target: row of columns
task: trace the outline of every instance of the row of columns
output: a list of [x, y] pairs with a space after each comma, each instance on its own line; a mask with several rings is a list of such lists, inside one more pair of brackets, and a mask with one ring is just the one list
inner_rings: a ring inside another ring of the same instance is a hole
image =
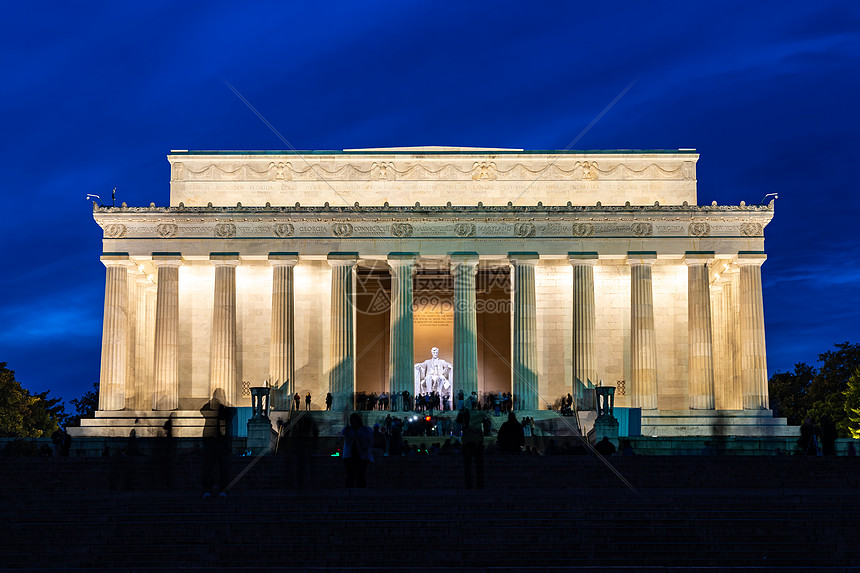
[[[107, 267], [100, 400], [100, 410], [125, 409], [127, 380], [133, 380], [136, 407], [142, 407], [143, 385], [149, 372], [141, 356], [154, 356], [152, 371], [153, 389], [152, 409], [173, 411], [179, 407], [178, 393], [179, 267], [183, 261], [178, 253], [154, 253], [152, 259], [158, 271], [157, 292], [151, 296], [131, 298], [138, 306], [129, 309], [130, 268], [134, 267], [125, 254], [105, 254], [102, 259]], [[688, 267], [688, 305], [690, 408], [707, 410], [715, 408], [714, 355], [734, 359], [718, 362], [722, 376], [727, 362], [740, 391], [744, 410], [768, 407], [760, 265], [764, 260], [764, 253], [739, 253], [739, 280], [714, 288], [714, 308], [720, 322], [713, 323], [708, 265], [714, 253], [688, 252], [685, 261]], [[655, 252], [629, 252], [627, 262], [631, 268], [630, 345], [632, 405], [648, 410], [657, 408], [656, 340], [651, 269], [657, 257]], [[512, 366], [513, 388], [522, 409], [538, 409], [537, 326], [535, 267], [539, 259], [538, 253], [509, 253], [514, 291]], [[354, 391], [355, 361], [354, 268], [358, 260], [358, 253], [331, 253], [327, 259], [331, 267], [331, 355], [330, 388], [337, 409], [347, 406]], [[236, 299], [235, 269], [239, 261], [238, 253], [212, 253], [210, 258], [216, 268], [211, 345], [210, 395], [234, 403], [237, 390]], [[573, 268], [572, 388], [580, 405], [590, 409], [591, 390], [597, 381], [597, 353], [593, 266], [598, 260], [598, 253], [570, 253], [569, 260]], [[293, 269], [298, 261], [298, 253], [270, 253], [269, 260], [273, 268], [270, 368], [272, 382], [278, 389], [275, 407], [286, 408], [295, 390], [294, 321], [294, 292]], [[477, 391], [477, 326], [475, 286], [478, 253], [454, 253], [450, 256], [454, 278], [454, 377], [456, 390]], [[392, 280], [389, 390], [399, 392], [411, 388], [413, 360], [412, 280], [418, 253], [391, 253], [388, 258]], [[148, 315], [155, 314], [154, 337], [147, 334], [142, 315]], [[729, 336], [731, 316], [740, 318], [737, 340]], [[139, 317], [134, 329], [130, 328], [130, 315]]]
[[[760, 268], [765, 259], [764, 252], [742, 252], [738, 254], [739, 280], [734, 282], [735, 292], [721, 290], [712, 297], [708, 265], [713, 258], [714, 252], [687, 252], [684, 261], [688, 268], [688, 344], [689, 408], [700, 410], [713, 410], [715, 406], [715, 347], [720, 356], [735, 356], [728, 369], [720, 362], [721, 379], [738, 380], [740, 388], [733, 388], [736, 396], [742, 396], [742, 402], [735, 407], [751, 410], [767, 408], [767, 380], [763, 306]], [[651, 268], [657, 258], [656, 252], [628, 252], [627, 264], [631, 267], [630, 342], [630, 387], [633, 405], [649, 411], [657, 408], [658, 385], [656, 339]], [[596, 253], [570, 253], [569, 259], [573, 269], [573, 333], [572, 364], [574, 387], [581, 404], [590, 408], [587, 399], [596, 378], [595, 357], [594, 283], [591, 266], [598, 258]], [[715, 326], [712, 320], [712, 301], [714, 307], [719, 307], [720, 324]], [[731, 318], [738, 318], [741, 326], [736, 329], [730, 325]], [[720, 335], [715, 346], [714, 337], [715, 330]]]

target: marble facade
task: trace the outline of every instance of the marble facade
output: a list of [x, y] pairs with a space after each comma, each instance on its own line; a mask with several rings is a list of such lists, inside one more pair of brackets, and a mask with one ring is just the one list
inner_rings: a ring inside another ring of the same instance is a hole
[[[615, 407], [641, 407], [650, 421], [681, 412], [739, 418], [745, 410], [759, 420], [768, 407], [766, 362], [760, 266], [765, 261], [764, 230], [774, 213], [771, 205], [698, 205], [696, 183], [697, 154], [691, 151], [535, 152], [516, 150], [427, 147], [292, 153], [172, 151], [169, 207], [94, 206], [94, 218], [104, 232], [102, 261], [107, 268], [99, 414], [81, 434], [123, 435], [102, 420], [134, 417], [156, 421], [166, 416], [191, 420], [215, 390], [222, 390], [231, 404], [250, 405], [249, 387], [268, 381], [275, 386], [274, 408], [287, 408], [291, 394], [311, 392], [318, 409], [326, 392], [333, 392], [336, 410], [351, 406], [351, 393], [365, 387], [388, 392], [412, 387], [412, 366], [430, 351], [414, 344], [412, 299], [422, 296], [416, 277], [432, 272], [450, 282], [450, 341], [440, 343], [443, 358], [454, 364], [454, 391], [515, 391], [521, 409], [538, 410], [571, 391], [582, 407], [592, 407], [595, 384], [618, 385]], [[369, 315], [354, 302], [367, 290], [361, 277], [380, 276], [385, 302]], [[501, 277], [503, 289], [486, 296], [477, 286], [489, 276]]]

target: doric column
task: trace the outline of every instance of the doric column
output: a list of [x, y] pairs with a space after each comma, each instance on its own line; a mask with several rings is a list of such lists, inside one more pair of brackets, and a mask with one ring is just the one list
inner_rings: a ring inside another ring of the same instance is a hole
[[540, 256], [536, 253], [509, 253], [509, 258], [513, 271], [514, 284], [513, 303], [513, 393], [517, 398], [520, 410], [538, 410], [537, 338], [535, 270]]
[[726, 347], [725, 319], [724, 315], [725, 307], [724, 283], [717, 278], [710, 286], [711, 306], [711, 326], [713, 353], [714, 387], [715, 408], [724, 409], [729, 402], [729, 398], [727, 393], [730, 386], [729, 381], [730, 360], [727, 356]]
[[329, 253], [328, 261], [332, 268], [331, 301], [331, 346], [330, 391], [333, 396], [333, 409], [353, 408], [353, 397], [355, 389], [355, 337], [354, 268], [358, 259], [358, 253]]
[[137, 278], [142, 275], [136, 265], [131, 264], [128, 269], [127, 276], [128, 284], [127, 288], [128, 300], [128, 306], [127, 351], [125, 385], [125, 409], [136, 410], [138, 400], [136, 362], [137, 349], [139, 297]]
[[455, 394], [461, 389], [467, 396], [478, 390], [477, 363], [477, 326], [475, 280], [479, 258], [477, 253], [469, 252], [465, 253], [454, 253], [450, 256], [454, 278], [454, 390]]
[[388, 260], [391, 271], [390, 343], [389, 364], [389, 391], [393, 394], [399, 394], [406, 390], [413, 391], [414, 385], [413, 367], [414, 363], [413, 324], [413, 277], [417, 253], [389, 253]]
[[135, 353], [134, 367], [135, 371], [134, 386], [134, 398], [133, 409], [138, 410], [145, 410], [151, 408], [152, 398], [151, 378], [153, 355], [151, 351], [153, 340], [152, 331], [148, 328], [150, 324], [154, 325], [154, 319], [155, 286], [145, 274], [142, 272], [136, 276], [137, 298]]
[[710, 289], [708, 265], [713, 258], [713, 253], [686, 252], [685, 263], [688, 268], [688, 339], [689, 353], [688, 368], [690, 409], [713, 410], [715, 406], [714, 385], [713, 348]]
[[627, 261], [631, 268], [631, 330], [630, 334], [631, 348], [631, 385], [634, 406], [647, 410], [657, 409], [656, 338], [655, 334], [651, 267], [656, 261], [656, 252], [629, 252]]
[[294, 267], [298, 261], [298, 253], [270, 253], [268, 258], [273, 270], [272, 307], [270, 349], [270, 383], [272, 387], [273, 408], [277, 410], [289, 410], [292, 402], [292, 397], [295, 392], [295, 334], [294, 311]]
[[596, 332], [593, 267], [599, 258], [597, 252], [571, 252], [568, 259], [572, 267], [573, 274], [572, 305], [572, 390], [579, 409], [594, 409], [593, 396], [593, 389], [598, 383], [596, 361]]
[[727, 409], [743, 410], [743, 390], [741, 364], [740, 319], [740, 268], [732, 266], [722, 272], [726, 281], [724, 285], [724, 315], [726, 338], [726, 351], [729, 362], [727, 365], [729, 385], [727, 392], [729, 399]]
[[236, 403], [237, 354], [236, 331], [236, 268], [239, 263], [238, 253], [210, 253], [210, 260], [215, 267], [215, 277], [211, 339], [210, 368], [210, 382], [209, 397], [213, 397], [216, 391], [224, 391], [223, 403], [231, 405]]
[[128, 347], [128, 307], [129, 303], [128, 292], [128, 270], [131, 264], [126, 253], [106, 253], [100, 258], [106, 267], [106, 278], [99, 397], [99, 410], [121, 410], [125, 408], [125, 384], [127, 373]]
[[740, 267], [740, 305], [741, 361], [743, 404], [745, 410], [768, 409], [768, 401], [766, 355], [761, 275], [761, 267], [767, 256], [762, 252], [739, 252], [738, 263]]
[[146, 305], [145, 289], [148, 282], [144, 273], [134, 266], [129, 273], [129, 330], [128, 345], [129, 343], [126, 385], [126, 409], [141, 410], [148, 408], [148, 404], [142, 402], [142, 386], [145, 380], [145, 374], [142, 368], [145, 348], [145, 331]]
[[153, 409], [165, 411], [178, 409], [178, 363], [179, 271], [182, 261], [179, 253], [153, 254], [153, 262], [158, 269], [157, 280], [155, 335], [153, 378], [154, 376]]

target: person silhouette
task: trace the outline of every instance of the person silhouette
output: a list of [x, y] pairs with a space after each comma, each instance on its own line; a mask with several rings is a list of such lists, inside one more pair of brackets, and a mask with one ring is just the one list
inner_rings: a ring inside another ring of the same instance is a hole
[[346, 488], [356, 487], [361, 488], [366, 487], [366, 469], [368, 464], [374, 461], [372, 453], [373, 441], [373, 431], [368, 427], [363, 425], [361, 415], [354, 411], [349, 418], [349, 424], [344, 429], [341, 434], [344, 440], [343, 449], [343, 454], [346, 470]]
[[226, 497], [225, 489], [228, 483], [228, 458], [231, 446], [230, 442], [232, 415], [232, 410], [226, 400], [224, 389], [216, 388], [210, 401], [205, 404], [200, 411], [204, 418], [203, 441], [204, 458], [202, 482], [204, 493], [204, 498], [208, 498], [215, 490], [216, 482], [220, 497]]

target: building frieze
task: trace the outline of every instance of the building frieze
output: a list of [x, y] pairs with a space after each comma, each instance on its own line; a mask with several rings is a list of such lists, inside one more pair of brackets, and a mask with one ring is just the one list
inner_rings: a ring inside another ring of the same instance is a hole
[[293, 157], [289, 160], [263, 158], [259, 160], [233, 161], [185, 158], [172, 161], [171, 182], [200, 182], [223, 181], [242, 182], [267, 181], [532, 181], [538, 179], [561, 181], [634, 180], [672, 180], [691, 181], [695, 179], [695, 161], [687, 158], [658, 160], [629, 158], [620, 159], [583, 160], [564, 158], [554, 158], [550, 156], [532, 161], [510, 160], [498, 157], [491, 161], [475, 161], [471, 158], [436, 160], [429, 159], [388, 161], [382, 160], [359, 160], [355, 158], [345, 162], [332, 158], [322, 161]]
[[767, 206], [690, 206], [542, 206], [432, 206], [394, 207], [390, 206], [254, 207], [129, 207], [94, 207], [94, 216], [102, 228], [106, 239], [172, 239], [195, 238], [233, 239], [251, 238], [298, 239], [329, 238], [334, 239], [415, 238], [440, 239], [547, 238], [570, 239], [594, 238], [709, 237], [761, 237], [773, 214], [772, 203]]

